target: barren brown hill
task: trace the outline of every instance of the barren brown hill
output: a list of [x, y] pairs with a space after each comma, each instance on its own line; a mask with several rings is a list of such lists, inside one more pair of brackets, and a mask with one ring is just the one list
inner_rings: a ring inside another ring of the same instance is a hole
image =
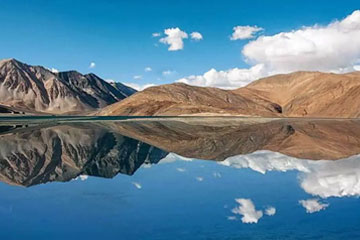
[[297, 158], [315, 160], [336, 160], [360, 154], [360, 120], [337, 120], [325, 119], [321, 120], [301, 119], [283, 119], [267, 121], [260, 119], [231, 118], [207, 118], [186, 118], [178, 120], [110, 122], [103, 123], [113, 131], [149, 144], [169, 152], [173, 152], [185, 157], [221, 161], [229, 157], [239, 155], [251, 153], [260, 150], [268, 150], [285, 154]]
[[317, 117], [340, 118], [353, 118], [360, 117], [360, 72], [340, 74], [313, 72], [294, 72], [296, 73], [278, 75], [258, 80], [245, 87], [230, 91], [213, 88], [206, 88], [191, 86], [179, 83], [159, 86], [146, 89], [121, 102], [113, 104], [98, 112], [97, 115], [212, 115], [235, 115], [271, 117], [275, 116], [288, 117]]
[[142, 115], [146, 116], [161, 115], [183, 115], [204, 113], [208, 114], [237, 115], [252, 116], [250, 115], [263, 116], [280, 116], [281, 108], [279, 105], [260, 97], [253, 96], [243, 96], [230, 91], [215, 88], [199, 87], [191, 86], [181, 83], [175, 83], [173, 84], [163, 85], [149, 88], [137, 93], [122, 101], [111, 105], [97, 112], [97, 115]]
[[360, 72], [356, 72], [344, 74], [339, 74], [315, 72], [294, 72], [296, 73], [278, 75], [258, 80], [250, 84], [244, 88], [234, 90], [235, 93], [242, 94], [246, 91], [252, 91], [254, 95], [258, 95], [278, 104], [282, 107], [283, 116], [290, 117], [330, 117], [355, 118], [360, 116]]

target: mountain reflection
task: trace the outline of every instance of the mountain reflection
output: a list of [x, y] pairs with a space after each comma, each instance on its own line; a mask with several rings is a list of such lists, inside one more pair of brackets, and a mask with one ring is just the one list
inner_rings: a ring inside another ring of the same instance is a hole
[[249, 168], [262, 173], [273, 170], [280, 171], [296, 170], [303, 173], [300, 184], [306, 192], [320, 197], [341, 196], [352, 196], [360, 194], [358, 154], [360, 153], [360, 122], [356, 120], [305, 120], [289, 119], [283, 120], [228, 118], [176, 118], [172, 119], [112, 121], [97, 121], [15, 125], [0, 125], [0, 180], [13, 185], [29, 186], [54, 181], [68, 181], [82, 175], [96, 176], [110, 178], [120, 173], [131, 175], [144, 164], [150, 163], [155, 164], [166, 157], [169, 152], [188, 158], [215, 160], [224, 165], [239, 168]]
[[75, 123], [71, 124], [67, 124], [48, 126], [41, 125], [24, 128], [22, 126], [12, 127], [3, 127], [3, 132], [0, 136], [0, 180], [10, 184], [28, 186], [54, 181], [68, 181], [80, 175], [89, 175], [110, 178], [119, 173], [131, 175], [144, 163], [156, 163], [161, 159], [167, 155], [167, 153], [159, 149], [138, 141], [110, 131], [98, 124], [84, 123]]

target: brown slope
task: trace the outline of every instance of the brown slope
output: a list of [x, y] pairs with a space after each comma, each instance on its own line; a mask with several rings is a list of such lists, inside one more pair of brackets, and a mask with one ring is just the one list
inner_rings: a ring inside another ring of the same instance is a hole
[[340, 74], [313, 72], [294, 72], [296, 73], [277, 75], [255, 81], [244, 88], [234, 90], [234, 92], [241, 95], [246, 91], [252, 91], [254, 95], [259, 95], [270, 101], [277, 103], [282, 106], [283, 116], [290, 117], [335, 117], [352, 118], [360, 116], [360, 73], [356, 72], [344, 74]]
[[215, 88], [211, 88], [190, 86], [182, 83], [176, 83], [172, 84], [164, 85], [148, 88], [141, 92], [139, 92], [124, 100], [106, 107], [96, 114], [108, 116], [117, 115], [142, 115], [146, 116], [153, 115], [184, 115], [204, 113], [221, 114], [267, 116], [278, 116], [281, 111], [280, 106], [262, 98], [258, 98], [237, 94], [233, 92]]
[[349, 157], [360, 153], [360, 120], [322, 120], [288, 119], [268, 121], [264, 122], [260, 119], [227, 118], [227, 119], [206, 118], [200, 119], [186, 118], [181, 119], [154, 121], [103, 122], [103, 124], [113, 131], [149, 144], [169, 152], [173, 152], [185, 157], [221, 161], [229, 157], [249, 153], [260, 150], [268, 150], [281, 153], [298, 158], [316, 160], [334, 160]]

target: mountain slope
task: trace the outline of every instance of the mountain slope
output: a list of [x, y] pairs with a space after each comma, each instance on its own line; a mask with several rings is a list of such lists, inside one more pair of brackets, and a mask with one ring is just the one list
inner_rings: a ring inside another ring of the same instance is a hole
[[258, 98], [242, 96], [229, 91], [213, 88], [196, 87], [187, 85], [182, 83], [175, 83], [173, 84], [163, 85], [149, 88], [137, 93], [122, 101], [106, 107], [98, 112], [97, 115], [183, 115], [204, 113], [221, 114], [269, 116], [278, 116], [281, 109], [278, 105], [262, 98]]
[[14, 59], [0, 60], [0, 104], [21, 109], [25, 111], [31, 111], [51, 113], [81, 112], [94, 110], [119, 101], [128, 97], [105, 81], [93, 74], [83, 75], [75, 71], [54, 73], [43, 67], [39, 66], [31, 66], [20, 62]]
[[344, 74], [340, 74], [313, 72], [296, 72], [289, 74], [277, 75], [255, 81], [244, 88], [237, 89], [234, 92], [241, 95], [245, 89], [254, 93], [260, 95], [270, 101], [277, 103], [282, 106], [283, 116], [290, 117], [360, 117], [360, 72], [356, 72]]
[[213, 88], [196, 87], [178, 83], [153, 87], [140, 92], [121, 102], [109, 106], [96, 113], [100, 115], [189, 115], [193, 114], [200, 115], [234, 115], [271, 117], [275, 116], [288, 117], [330, 117], [353, 118], [360, 117], [360, 72], [340, 74], [313, 72], [296, 72], [289, 74], [276, 75], [258, 80], [245, 87], [230, 91]]

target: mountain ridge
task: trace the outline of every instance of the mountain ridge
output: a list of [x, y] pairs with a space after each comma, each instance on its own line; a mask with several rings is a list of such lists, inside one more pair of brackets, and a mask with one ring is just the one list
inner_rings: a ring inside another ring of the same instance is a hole
[[27, 112], [33, 112], [57, 114], [72, 112], [85, 112], [92, 111], [121, 100], [129, 96], [121, 92], [104, 80], [92, 73], [84, 75], [74, 70], [55, 73], [44, 67], [40, 66], [32, 66], [21, 62], [13, 58], [9, 59], [0, 60], [0, 104], [11, 107], [22, 109]]

